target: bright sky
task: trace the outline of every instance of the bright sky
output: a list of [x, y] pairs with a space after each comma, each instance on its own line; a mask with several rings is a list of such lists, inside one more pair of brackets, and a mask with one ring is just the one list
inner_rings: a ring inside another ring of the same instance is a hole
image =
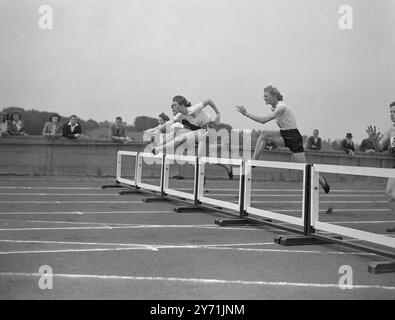
[[[286, 103], [294, 110], [301, 134], [310, 134], [314, 128], [319, 128], [321, 137], [335, 139], [344, 137], [346, 132], [352, 132], [357, 143], [364, 137], [366, 125], [377, 124], [382, 130], [390, 127], [389, 103], [395, 100], [395, 1], [389, 0], [190, 0], [81, 0], [77, 1], [55, 0], [0, 0], [0, 109], [13, 105], [25, 108], [59, 112], [63, 115], [78, 114], [82, 119], [111, 120], [120, 114], [130, 125], [137, 115], [155, 116], [164, 111], [170, 114], [171, 97], [178, 94], [184, 95], [194, 104], [209, 97], [217, 104], [222, 114], [222, 120], [236, 128], [276, 129], [275, 123], [264, 126], [242, 117], [233, 107], [243, 103], [251, 113], [263, 115], [271, 110], [262, 100], [263, 88], [270, 84], [277, 86], [284, 96]], [[50, 5], [53, 10], [53, 30], [40, 30], [38, 23], [40, 16], [38, 10], [41, 5]], [[353, 10], [353, 30], [341, 30], [338, 24], [340, 17], [339, 6], [349, 4]]]

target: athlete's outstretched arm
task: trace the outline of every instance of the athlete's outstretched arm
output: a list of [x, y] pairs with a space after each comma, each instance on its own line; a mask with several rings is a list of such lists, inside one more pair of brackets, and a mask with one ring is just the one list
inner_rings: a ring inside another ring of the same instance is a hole
[[244, 115], [245, 116], [253, 120], [262, 124], [264, 124], [276, 118], [276, 116], [274, 113], [263, 117], [254, 115], [247, 112], [247, 109], [243, 106], [236, 106], [237, 111]]
[[211, 99], [207, 99], [202, 102], [204, 107], [209, 106], [214, 110], [217, 116], [216, 117], [216, 121], [219, 121], [220, 119], [220, 113], [217, 107]]

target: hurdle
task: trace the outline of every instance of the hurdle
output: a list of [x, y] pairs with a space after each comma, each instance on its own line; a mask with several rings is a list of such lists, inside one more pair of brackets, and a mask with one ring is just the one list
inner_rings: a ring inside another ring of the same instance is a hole
[[[163, 202], [172, 201], [166, 195], [164, 191], [165, 182], [164, 181], [165, 159], [166, 154], [155, 155], [151, 153], [139, 153], [137, 159], [136, 183], [137, 187], [145, 189], [159, 193], [159, 196], [143, 198], [143, 202], [149, 203], [154, 202]], [[158, 186], [142, 182], [142, 178], [143, 162], [144, 159], [153, 159], [160, 162], [161, 169], [160, 178], [160, 185]]]
[[[174, 208], [176, 212], [191, 211], [201, 211], [223, 213], [233, 218], [231, 219], [218, 219], [214, 222], [219, 225], [239, 225], [252, 224], [267, 225], [275, 228], [289, 231], [297, 235], [281, 236], [275, 238], [275, 243], [286, 245], [336, 244], [356, 250], [377, 254], [391, 259], [391, 261], [371, 262], [367, 270], [372, 273], [395, 272], [395, 252], [344, 240], [343, 237], [347, 237], [392, 249], [395, 249], [395, 238], [320, 221], [319, 216], [319, 174], [324, 173], [389, 178], [395, 178], [395, 170], [378, 168], [325, 165], [318, 165], [295, 163], [236, 159], [171, 155], [154, 155], [150, 153], [141, 153], [125, 151], [119, 151], [117, 157], [116, 183], [130, 188], [134, 187], [139, 192], [160, 194], [160, 197], [143, 199], [144, 202], [163, 201], [175, 201], [190, 204], [192, 200], [194, 205], [187, 207]], [[294, 170], [303, 172], [302, 207], [299, 217], [291, 216], [254, 207], [251, 202], [252, 192], [252, 167], [272, 168]], [[204, 194], [205, 164], [224, 164], [240, 167], [238, 202], [236, 203], [215, 199]], [[179, 160], [194, 165], [194, 182], [193, 194], [170, 188], [170, 160]], [[159, 186], [142, 182], [143, 158], [155, 159], [161, 166]], [[135, 176], [133, 180], [122, 176], [122, 156], [136, 156]], [[238, 212], [230, 214], [229, 210]]]
[[[113, 188], [129, 188], [129, 190], [127, 191], [120, 191], [120, 194], [139, 192], [137, 186], [136, 182], [137, 170], [137, 164], [138, 156], [139, 152], [127, 151], [123, 151], [121, 150], [117, 152], [116, 169], [116, 180], [115, 184], [111, 185], [104, 185], [100, 188], [102, 189]], [[136, 157], [135, 163], [134, 180], [125, 178], [122, 177], [122, 157], [125, 156]], [[136, 189], [131, 189], [131, 187]]]
[[[202, 206], [202, 203], [198, 200], [199, 174], [199, 158], [195, 156], [175, 155], [165, 155], [164, 172], [164, 186], [163, 190], [165, 195], [170, 196], [178, 197], [183, 203], [185, 200], [189, 200], [193, 201], [193, 205], [175, 207], [174, 211], [179, 213], [186, 212], [212, 212], [213, 210]], [[169, 187], [170, 175], [170, 161], [182, 161], [190, 164], [194, 166], [193, 191], [193, 193], [189, 193], [173, 189]]]
[[[311, 217], [310, 226], [315, 230], [333, 233], [369, 243], [395, 249], [395, 238], [383, 235], [342, 226], [335, 225], [328, 222], [324, 222], [320, 221], [319, 210], [319, 173], [326, 173], [374, 177], [389, 178], [395, 178], [395, 169], [345, 166], [323, 165], [313, 165], [311, 172]], [[361, 250], [377, 254], [392, 259], [392, 261], [373, 262], [369, 264], [368, 269], [369, 273], [374, 273], [395, 272], [395, 251], [389, 251], [370, 247], [362, 244], [347, 242], [332, 238], [330, 239], [323, 235], [312, 233], [313, 238], [326, 240], [330, 242], [343, 245], [354, 249]]]
[[[276, 228], [296, 233], [298, 235], [286, 236], [279, 236], [274, 239], [275, 243], [287, 246], [296, 245], [323, 244], [328, 242], [310, 237], [311, 229], [309, 225], [310, 215], [309, 196], [310, 198], [310, 175], [311, 165], [309, 164], [298, 163], [252, 160], [247, 160], [245, 166], [245, 201], [244, 205], [245, 219], [249, 219], [254, 221], [258, 219], [266, 224]], [[300, 213], [300, 217], [295, 217], [258, 208], [252, 206], [251, 200], [252, 196], [252, 167], [295, 170], [303, 172], [302, 203], [302, 208]], [[277, 222], [272, 222], [272, 219], [286, 224], [279, 225]]]

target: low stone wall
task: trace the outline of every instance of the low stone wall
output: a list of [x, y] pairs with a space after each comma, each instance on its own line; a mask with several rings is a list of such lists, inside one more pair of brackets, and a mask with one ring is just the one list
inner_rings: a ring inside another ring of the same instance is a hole
[[[51, 176], [84, 176], [113, 177], [116, 172], [116, 155], [118, 150], [136, 151], [143, 152], [147, 144], [143, 142], [135, 142], [127, 144], [116, 144], [103, 139], [73, 141], [62, 138], [52, 141], [40, 136], [25, 136], [23, 137], [12, 137], [0, 138], [0, 175], [28, 175]], [[306, 153], [307, 161], [311, 163], [384, 168], [392, 168], [395, 164], [394, 157], [386, 153], [370, 154], [358, 153], [354, 156], [349, 156], [339, 151], [329, 151], [325, 152], [315, 151]], [[261, 179], [270, 180], [295, 180], [300, 179], [300, 175], [292, 170], [279, 170], [257, 169], [262, 172]], [[291, 161], [291, 153], [287, 150], [276, 150], [272, 151], [265, 151], [262, 155], [262, 159], [270, 161]], [[187, 177], [193, 177], [193, 166], [185, 166], [175, 165], [171, 167], [172, 175], [178, 174]], [[226, 171], [216, 166], [207, 166], [208, 176], [219, 178], [227, 178]], [[157, 177], [161, 174], [159, 166], [150, 166], [146, 165], [143, 176], [150, 177]]]

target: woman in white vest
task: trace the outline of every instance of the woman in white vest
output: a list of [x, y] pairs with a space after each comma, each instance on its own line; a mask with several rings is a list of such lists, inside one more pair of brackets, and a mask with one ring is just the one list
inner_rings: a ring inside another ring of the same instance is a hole
[[[269, 86], [264, 89], [264, 99], [267, 105], [271, 105], [271, 109], [272, 113], [263, 117], [250, 114], [244, 106], [236, 106], [237, 111], [238, 111], [245, 116], [259, 123], [264, 124], [272, 120], [276, 120], [277, 124], [280, 128], [280, 132], [269, 133], [264, 131], [259, 138], [255, 150], [252, 160], [257, 160], [259, 155], [264, 147], [268, 138], [275, 141], [282, 138], [286, 147], [288, 147], [292, 153], [292, 158], [294, 162], [302, 163], [306, 163], [306, 158], [305, 156], [302, 137], [297, 127], [296, 120], [292, 111], [283, 101], [283, 97], [277, 88]], [[319, 181], [325, 192], [325, 193], [329, 193], [330, 189], [329, 185], [324, 177], [320, 177]]]
[[[175, 152], [178, 147], [182, 146], [190, 150], [195, 148], [196, 142], [198, 142], [198, 156], [202, 156], [206, 155], [206, 138], [208, 137], [210, 142], [216, 140], [216, 133], [214, 129], [215, 125], [220, 123], [220, 113], [214, 102], [210, 99], [202, 101], [197, 104], [193, 105], [183, 96], [174, 96], [172, 104], [172, 108], [176, 115], [174, 118], [174, 123], [183, 124], [183, 129], [172, 139], [168, 136], [165, 143], [152, 149], [153, 154], [163, 153], [165, 149], [171, 152]], [[219, 164], [217, 165], [224, 167], [227, 171], [229, 178], [232, 179], [233, 177], [232, 167]], [[215, 117], [205, 110], [207, 107], [211, 107], [215, 113]]]

